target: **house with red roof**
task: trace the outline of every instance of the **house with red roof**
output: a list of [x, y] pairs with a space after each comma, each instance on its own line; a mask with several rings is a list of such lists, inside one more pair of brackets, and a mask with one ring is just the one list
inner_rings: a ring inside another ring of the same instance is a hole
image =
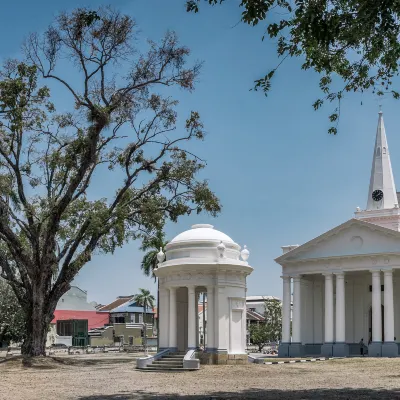
[[84, 346], [88, 344], [88, 331], [94, 328], [101, 327], [109, 323], [109, 312], [105, 310], [97, 310], [95, 302], [89, 303], [87, 300], [87, 292], [76, 286], [72, 286], [69, 291], [62, 296], [57, 304], [53, 319], [51, 323], [47, 339], [47, 346], [64, 344], [68, 346], [76, 345], [77, 346]]

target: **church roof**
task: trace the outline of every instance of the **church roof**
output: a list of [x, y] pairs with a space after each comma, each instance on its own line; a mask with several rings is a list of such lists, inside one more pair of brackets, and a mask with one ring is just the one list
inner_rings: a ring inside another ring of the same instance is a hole
[[377, 231], [381, 232], [387, 235], [396, 236], [400, 241], [400, 232], [368, 222], [353, 218], [344, 223], [326, 232], [290, 251], [283, 254], [275, 259], [275, 260], [279, 265], [286, 261], [292, 258], [299, 253], [303, 252], [332, 236], [337, 235], [341, 231], [353, 225], [361, 226]]
[[[391, 164], [389, 151], [382, 111], [379, 111], [379, 117], [374, 150], [370, 182], [367, 205], [367, 210], [388, 209], [394, 208], [398, 201]], [[380, 199], [378, 195], [373, 195], [379, 191], [383, 192], [383, 197]]]

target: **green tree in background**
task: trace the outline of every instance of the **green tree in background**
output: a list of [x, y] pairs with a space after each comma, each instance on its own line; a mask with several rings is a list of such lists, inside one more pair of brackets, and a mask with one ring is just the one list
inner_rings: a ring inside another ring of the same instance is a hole
[[[241, 0], [239, 4], [242, 10], [241, 18], [244, 23], [251, 25], [265, 24], [265, 32], [261, 39], [269, 38], [277, 44], [277, 53], [280, 58], [279, 64], [255, 82], [255, 89], [261, 89], [267, 94], [271, 87], [271, 80], [284, 60], [290, 57], [301, 57], [303, 70], [312, 69], [321, 74], [319, 85], [323, 94], [313, 105], [318, 110], [324, 103], [335, 102], [335, 110], [330, 116], [332, 125], [328, 132], [337, 134], [337, 124], [340, 114], [340, 104], [344, 95], [349, 92], [371, 92], [379, 96], [390, 94], [396, 99], [400, 97], [398, 88], [394, 86], [394, 80], [399, 74], [400, 44], [400, 3], [396, 0], [292, 0]], [[227, 0], [186, 0], [187, 11], [198, 12], [202, 2], [214, 5], [229, 2]]]
[[282, 310], [281, 301], [274, 299], [266, 299], [265, 302], [264, 322], [259, 323], [250, 325], [249, 329], [250, 335], [250, 339], [251, 343], [258, 346], [260, 352], [262, 351], [263, 347], [267, 344], [271, 342], [277, 342], [281, 340], [282, 320]]
[[139, 288], [139, 293], [135, 295], [133, 299], [136, 304], [142, 307], [143, 307], [144, 311], [142, 315], [144, 328], [144, 345], [146, 354], [148, 353], [147, 342], [147, 323], [146, 325], [147, 317], [147, 311], [150, 309], [154, 309], [155, 299], [153, 295], [151, 295], [150, 291], [142, 288]]
[[168, 243], [165, 239], [165, 235], [162, 231], [158, 231], [154, 236], [146, 237], [142, 242], [140, 249], [141, 250], [146, 252], [142, 260], [141, 264], [141, 268], [145, 276], [151, 277], [156, 281], [156, 276], [154, 275], [154, 271], [157, 267], [158, 263], [157, 254], [159, 253], [160, 249], [164, 249]]
[[250, 342], [254, 345], [258, 346], [258, 351], [261, 352], [264, 346], [270, 342], [269, 330], [267, 324], [263, 323], [255, 324], [250, 325], [249, 329], [250, 337]]
[[282, 304], [280, 300], [274, 299], [266, 299], [265, 302], [265, 310], [264, 314], [265, 322], [268, 328], [268, 334], [270, 342], [277, 342], [281, 340], [282, 328]]
[[4, 280], [0, 278], [0, 347], [2, 343], [10, 344], [10, 342], [14, 342], [19, 343], [25, 339], [26, 328], [25, 330], [25, 320], [22, 308], [21, 308], [15, 295], [11, 288]]
[[[176, 222], [180, 216], [205, 211], [215, 216], [220, 210], [220, 203], [205, 181], [196, 178], [206, 163], [190, 152], [188, 143], [204, 139], [203, 125], [197, 112], [193, 110], [181, 127], [177, 125], [177, 101], [170, 96], [177, 88], [192, 91], [200, 70], [200, 64], [187, 65], [190, 49], [179, 44], [176, 35], [170, 31], [159, 43], [148, 42], [148, 52], [141, 54], [135, 46], [139, 36], [133, 19], [110, 8], [89, 9], [81, 8], [59, 15], [45, 33], [29, 35], [24, 45], [25, 62], [9, 59], [0, 70], [0, 239], [3, 245], [0, 249], [0, 274], [12, 288], [26, 318], [26, 334], [21, 353], [30, 356], [45, 355], [46, 336], [56, 306], [61, 296], [69, 290], [71, 282], [94, 254], [111, 253], [130, 240], [144, 240], [162, 230], [167, 220]], [[62, 91], [64, 113], [57, 113], [46, 81]], [[101, 198], [93, 188], [93, 176], [100, 177], [104, 184]]]

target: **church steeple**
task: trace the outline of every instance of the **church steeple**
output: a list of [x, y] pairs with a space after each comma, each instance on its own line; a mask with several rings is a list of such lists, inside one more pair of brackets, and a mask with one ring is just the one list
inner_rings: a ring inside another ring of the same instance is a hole
[[384, 124], [382, 111], [380, 111], [379, 116], [372, 166], [370, 182], [367, 205], [367, 210], [391, 209], [395, 207], [398, 203], [396, 191], [390, 159], [390, 157], [386, 135]]

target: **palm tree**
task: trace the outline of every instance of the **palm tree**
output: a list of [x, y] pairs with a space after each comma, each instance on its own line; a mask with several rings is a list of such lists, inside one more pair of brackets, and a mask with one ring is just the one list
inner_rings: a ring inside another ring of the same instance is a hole
[[[155, 235], [144, 239], [140, 248], [141, 251], [146, 251], [141, 263], [141, 268], [146, 276], [151, 276], [156, 281], [157, 277], [153, 274], [158, 265], [157, 255], [160, 250], [165, 248], [168, 243], [165, 239], [165, 235], [162, 231], [158, 231]], [[159, 316], [159, 283], [158, 281], [157, 298], [157, 312]], [[157, 348], [158, 350], [159, 331], [159, 327], [157, 324]]]
[[141, 246], [140, 245], [140, 250], [147, 252], [143, 257], [140, 267], [145, 275], [154, 278], [154, 283], [157, 278], [154, 274], [154, 271], [157, 267], [158, 262], [157, 257], [157, 253], [169, 243], [165, 239], [165, 235], [163, 231], [158, 231], [155, 235], [144, 239]]
[[149, 308], [153, 309], [154, 307], [155, 297], [151, 294], [149, 290], [141, 288], [139, 288], [139, 293], [134, 296], [133, 300], [137, 305], [142, 306], [144, 311], [142, 314], [143, 323], [144, 327], [144, 342], [145, 352], [147, 356], [147, 329], [146, 322], [147, 312], [148, 308]]

